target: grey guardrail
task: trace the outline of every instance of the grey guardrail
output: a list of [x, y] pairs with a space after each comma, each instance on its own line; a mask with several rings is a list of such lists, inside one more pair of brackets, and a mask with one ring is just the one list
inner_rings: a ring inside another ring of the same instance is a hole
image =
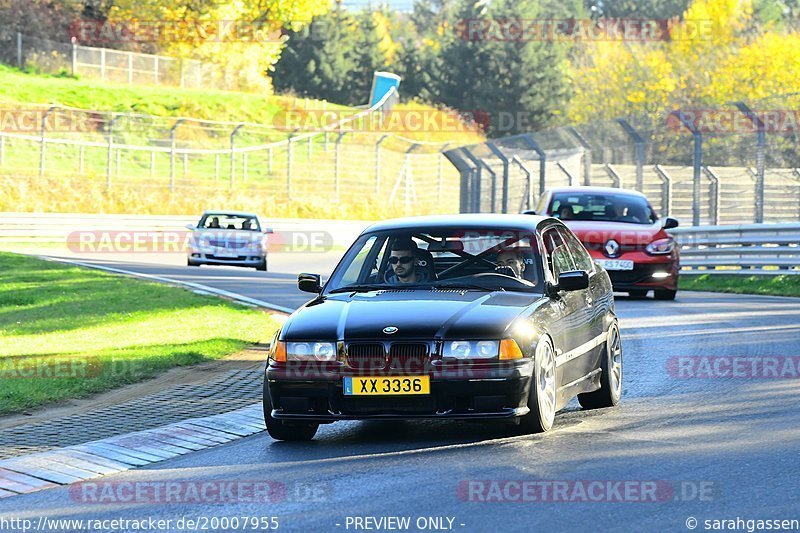
[[682, 274], [756, 274], [761, 275], [800, 274], [800, 223], [778, 223], [772, 224], [721, 225], [678, 228], [669, 231], [680, 245]]

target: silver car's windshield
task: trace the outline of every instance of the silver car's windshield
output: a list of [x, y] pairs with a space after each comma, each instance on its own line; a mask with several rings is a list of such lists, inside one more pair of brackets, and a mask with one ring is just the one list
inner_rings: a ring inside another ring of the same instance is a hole
[[531, 231], [488, 229], [460, 229], [427, 231], [413, 230], [376, 232], [360, 236], [338, 265], [326, 287], [326, 293], [375, 290], [393, 288], [456, 288], [482, 290], [507, 290], [541, 292], [542, 283], [541, 260], [536, 239]]
[[198, 229], [212, 229], [230, 230], [253, 231], [262, 231], [259, 223], [257, 217], [248, 215], [226, 214], [215, 214], [211, 213], [204, 216], [200, 221], [198, 225]]

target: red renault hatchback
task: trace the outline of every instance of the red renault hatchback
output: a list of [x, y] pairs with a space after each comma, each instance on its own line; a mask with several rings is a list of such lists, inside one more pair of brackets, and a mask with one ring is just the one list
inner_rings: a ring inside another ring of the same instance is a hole
[[564, 187], [547, 190], [540, 199], [536, 213], [560, 218], [580, 239], [595, 261], [608, 271], [615, 291], [628, 292], [631, 296], [644, 297], [652, 289], [656, 300], [673, 300], [677, 292], [679, 265], [679, 251], [677, 245], [665, 230], [678, 227], [678, 220], [668, 217], [660, 221], [644, 194], [626, 189], [598, 187]]

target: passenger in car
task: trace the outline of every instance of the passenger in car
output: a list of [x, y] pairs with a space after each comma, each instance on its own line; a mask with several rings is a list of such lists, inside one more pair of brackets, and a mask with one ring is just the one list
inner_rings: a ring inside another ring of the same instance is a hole
[[210, 222], [208, 226], [206, 226], [210, 229], [220, 229], [219, 217], [212, 217]]

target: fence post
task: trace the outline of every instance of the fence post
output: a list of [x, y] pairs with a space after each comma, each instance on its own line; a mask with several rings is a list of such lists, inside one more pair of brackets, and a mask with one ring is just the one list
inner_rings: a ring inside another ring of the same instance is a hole
[[154, 59], [154, 84], [158, 85], [159, 81], [159, 56], [155, 54]]
[[461, 149], [463, 154], [475, 165], [475, 171], [472, 186], [470, 192], [469, 204], [470, 212], [475, 213], [481, 213], [481, 204], [480, 200], [482, 189], [482, 178], [483, 166], [482, 161], [475, 156], [466, 147]]
[[337, 135], [337, 138], [335, 144], [334, 171], [335, 185], [335, 196], [338, 201], [340, 194], [340, 162], [341, 142], [342, 138], [349, 132], [342, 132]]
[[443, 153], [451, 143], [446, 143], [439, 149], [437, 176], [437, 201], [440, 205], [442, 200], [443, 184], [443, 163], [444, 157]]
[[700, 197], [702, 154], [702, 135], [697, 129], [695, 125], [687, 119], [683, 111], [674, 111], [672, 114], [677, 117], [683, 126], [692, 133], [694, 149], [693, 152], [693, 206], [692, 208], [693, 216], [692, 226], [700, 226]]
[[522, 137], [532, 150], [536, 152], [539, 158], [539, 195], [543, 194], [545, 190], [546, 176], [546, 158], [547, 160], [546, 152], [540, 147], [531, 134], [527, 134], [522, 136]]
[[569, 171], [561, 162], [557, 162], [557, 166], [567, 178], [568, 180], [568, 186], [572, 187], [574, 184], [574, 176]]
[[74, 77], [77, 73], [77, 45], [74, 41], [70, 44], [72, 45], [71, 54], [71, 72]]
[[580, 145], [583, 149], [583, 156], [582, 160], [583, 164], [583, 186], [591, 186], [592, 146], [575, 127], [569, 127], [565, 129]]
[[719, 225], [720, 189], [720, 181], [716, 172], [710, 166], [704, 166], [703, 171], [709, 179], [711, 183], [710, 190], [710, 206], [709, 204], [711, 219], [711, 225]]
[[101, 81], [105, 81], [105, 76], [106, 54], [106, 50], [105, 48], [101, 48], [100, 61], [100, 73]]
[[620, 118], [616, 121], [623, 129], [634, 141], [634, 156], [636, 167], [635, 189], [641, 193], [643, 190], [643, 175], [645, 151], [645, 139], [625, 120]]
[[41, 132], [40, 130], [41, 138], [40, 163], [39, 168], [39, 178], [43, 179], [44, 175], [45, 165], [46, 143], [46, 124], [47, 120], [52, 113], [52, 112], [56, 110], [56, 107], [50, 107], [47, 111], [42, 118], [41, 123]]
[[622, 188], [622, 182], [621, 178], [616, 170], [611, 163], [605, 163], [604, 168], [607, 173], [612, 180], [613, 187], [618, 188]]
[[755, 204], [754, 223], [763, 223], [764, 213], [765, 166], [765, 153], [766, 147], [765, 124], [744, 102], [735, 102], [734, 104], [750, 121], [757, 129], [756, 175], [755, 186]]
[[129, 51], [128, 56], [128, 60], [127, 64], [128, 68], [128, 84], [131, 85], [133, 84], [133, 53]]
[[176, 130], [183, 121], [183, 119], [178, 119], [175, 123], [171, 128], [169, 134], [170, 132], [170, 191], [173, 192], [175, 191], [175, 167], [176, 145], [176, 140], [175, 138]]
[[107, 190], [110, 190], [111, 186], [112, 160], [113, 156], [113, 130], [115, 123], [122, 117], [119, 115], [115, 115], [110, 121], [108, 127], [108, 136], [107, 143], [108, 141], [107, 156], [106, 181], [106, 186]]
[[381, 145], [385, 139], [390, 136], [387, 134], [383, 134], [379, 139], [376, 144], [375, 153], [375, 194], [379, 195], [380, 191], [381, 177]]
[[116, 169], [115, 174], [118, 178], [120, 176], [121, 162], [121, 150], [118, 148], [116, 151], [116, 159], [115, 157], [116, 165]]
[[286, 188], [287, 192], [287, 199], [291, 200], [292, 171], [293, 169], [293, 143], [294, 131], [289, 136], [287, 146], [287, 184]]
[[[501, 161], [503, 165], [502, 190], [501, 203], [501, 213], [508, 213], [508, 198], [509, 176], [509, 160], [493, 142], [487, 142], [486, 145]], [[492, 201], [493, 211], [494, 212], [495, 201], [494, 196], [496, 192], [494, 184], [493, 185], [493, 197]]]
[[[526, 192], [522, 200], [525, 202], [525, 208], [529, 210], [534, 208], [532, 207], [534, 203], [533, 193], [532, 172], [516, 154], [512, 158], [512, 162], [517, 164], [526, 176]], [[520, 206], [520, 212], [523, 208], [523, 205]]]
[[244, 124], [238, 124], [231, 133], [230, 136], [230, 180], [229, 185], [230, 189], [233, 189], [235, 176], [235, 138], [237, 134], [244, 126]]
[[656, 164], [654, 168], [656, 172], [662, 181], [662, 216], [667, 216], [671, 214], [672, 208], [672, 178], [661, 165]]

